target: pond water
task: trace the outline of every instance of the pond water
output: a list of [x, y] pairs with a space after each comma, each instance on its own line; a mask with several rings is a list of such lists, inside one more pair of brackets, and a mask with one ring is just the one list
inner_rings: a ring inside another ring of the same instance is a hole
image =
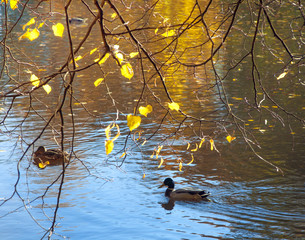
[[[249, 110], [247, 104], [239, 100], [251, 95], [252, 90], [248, 86], [249, 76], [247, 72], [250, 63], [245, 60], [244, 67], [225, 79], [228, 97], [232, 100], [232, 109], [248, 122], [248, 128], [262, 146], [256, 151], [268, 161], [281, 169], [281, 171], [256, 157], [243, 140], [240, 133], [235, 132], [236, 139], [229, 145], [223, 136], [214, 139], [218, 151], [211, 151], [208, 141], [204, 142], [203, 147], [194, 153], [194, 162], [190, 164], [191, 156], [187, 143], [193, 148], [198, 140], [188, 128], [173, 141], [167, 140], [160, 154], [165, 160], [159, 168], [160, 158], [150, 158], [154, 150], [173, 131], [175, 122], [165, 121], [162, 130], [150, 141], [140, 147], [131, 140], [126, 122], [126, 115], [132, 113], [141, 87], [134, 79], [127, 81], [122, 77], [114, 62], [105, 64], [106, 74], [97, 67], [86, 70], [77, 75], [74, 87], [75, 99], [72, 113], [65, 107], [66, 120], [65, 127], [67, 152], [72, 146], [76, 155], [67, 168], [60, 200], [55, 230], [52, 239], [249, 239], [305, 239], [305, 128], [293, 120], [284, 126], [268, 114]], [[33, 101], [32, 105], [35, 110], [26, 115], [29, 102], [26, 96], [16, 100], [15, 107], [1, 127], [0, 148], [0, 199], [3, 204], [0, 208], [0, 239], [42, 239], [51, 225], [60, 185], [59, 175], [63, 166], [51, 166], [41, 170], [32, 164], [32, 147], [20, 161], [27, 145], [39, 135], [45, 125], [45, 121], [53, 112], [61, 95], [60, 76], [56, 81], [50, 82], [54, 91], [47, 97], [43, 89], [34, 96], [40, 101]], [[203, 115], [208, 119], [223, 119], [226, 114], [214, 88], [206, 87], [211, 85], [209, 72], [200, 71], [195, 74], [205, 74], [207, 79], [193, 78], [193, 72], [168, 68], [167, 84], [174, 87], [171, 93], [184, 109], [190, 109], [190, 114]], [[49, 73], [66, 60], [67, 38], [55, 39], [49, 31], [39, 41], [39, 47], [27, 41], [13, 43], [16, 49], [26, 46], [18, 57], [39, 60], [40, 73]], [[208, 201], [196, 202], [178, 201], [171, 203], [164, 196], [165, 189], [159, 188], [166, 177], [172, 177], [178, 187], [189, 186], [201, 187], [212, 193]], [[296, 89], [292, 84], [288, 86], [279, 86], [273, 91], [283, 91], [278, 96], [279, 100], [289, 95], [292, 102], [285, 103], [292, 111], [297, 112], [304, 118], [304, 90]], [[121, 135], [115, 142], [114, 152], [118, 155], [108, 157], [105, 153], [105, 128], [114, 121], [119, 125]], [[154, 106], [154, 110], [140, 126], [147, 138], [157, 129], [162, 118], [162, 109]], [[55, 147], [59, 141], [57, 119], [52, 128], [48, 128], [35, 144], [35, 149], [40, 145]], [[219, 73], [226, 70], [221, 65], [236, 55], [230, 44], [218, 60]], [[98, 27], [81, 54], [96, 47], [96, 38], [100, 37]], [[78, 42], [86, 28], [85, 26], [72, 26], [74, 40]], [[158, 7], [158, 11], [164, 10], [163, 14], [184, 16], [184, 12], [175, 11], [168, 6]], [[86, 10], [80, 10], [75, 4], [70, 11], [76, 16], [86, 16]], [[214, 123], [208, 122], [202, 127], [204, 132], [216, 131]], [[96, 89], [93, 84], [96, 79], [106, 75], [108, 79]], [[128, 155], [126, 159], [119, 157], [128, 138]], [[265, 78], [273, 75], [274, 65], [269, 65]], [[73, 113], [75, 124], [75, 139], [72, 143], [73, 127], [71, 117]], [[1, 106], [7, 110], [9, 100], [5, 99]], [[179, 171], [179, 159], [183, 159], [183, 169]], [[167, 54], [157, 57], [160, 61], [168, 58]], [[162, 87], [158, 85], [153, 91], [161, 91]], [[152, 97], [147, 97], [146, 102], [153, 102]], [[59, 14], [56, 20], [65, 21]], [[166, 97], [160, 94], [160, 100], [165, 101]], [[236, 42], [237, 36], [232, 38], [231, 43]], [[192, 31], [189, 36], [199, 36]], [[126, 47], [125, 52], [134, 51]], [[79, 64], [86, 64], [89, 58]], [[136, 67], [136, 60], [130, 60]], [[1, 110], [1, 120], [5, 113]]]

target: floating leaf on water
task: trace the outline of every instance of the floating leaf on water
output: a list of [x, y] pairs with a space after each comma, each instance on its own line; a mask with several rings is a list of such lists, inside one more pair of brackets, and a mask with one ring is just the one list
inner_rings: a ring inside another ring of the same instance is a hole
[[64, 25], [60, 23], [58, 23], [52, 26], [53, 33], [55, 36], [62, 37], [64, 32]]
[[113, 13], [111, 16], [112, 20], [113, 19], [118, 15], [115, 13]]
[[110, 54], [108, 53], [104, 54], [106, 55], [97, 63], [101, 65], [103, 63], [109, 58]]

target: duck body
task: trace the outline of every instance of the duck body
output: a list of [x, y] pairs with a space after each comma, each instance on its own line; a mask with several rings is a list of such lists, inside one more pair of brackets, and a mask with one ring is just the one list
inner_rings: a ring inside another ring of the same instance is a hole
[[75, 17], [74, 18], [70, 18], [69, 21], [70, 24], [79, 25], [86, 24], [86, 23], [88, 19], [89, 18]]
[[164, 181], [162, 186], [166, 186], [168, 187], [165, 192], [165, 196], [171, 199], [176, 200], [199, 200], [206, 199], [210, 194], [210, 193], [198, 188], [186, 187], [188, 188], [179, 189], [175, 190], [174, 188], [175, 186], [174, 181], [170, 178], [166, 178]]
[[58, 150], [56, 150], [52, 149], [48, 150], [43, 146], [40, 146], [34, 154], [34, 163], [39, 166], [41, 164], [45, 166], [48, 165], [60, 165], [64, 162], [67, 162], [68, 160], [68, 154], [69, 153]]

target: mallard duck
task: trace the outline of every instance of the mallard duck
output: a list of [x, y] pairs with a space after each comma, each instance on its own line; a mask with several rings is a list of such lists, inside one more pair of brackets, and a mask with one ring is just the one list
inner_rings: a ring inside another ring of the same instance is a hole
[[47, 150], [44, 146], [40, 146], [34, 154], [34, 163], [37, 165], [41, 168], [43, 168], [48, 165], [59, 165], [63, 163], [63, 161], [67, 162], [68, 160], [67, 155], [68, 157], [68, 153], [67, 152], [63, 152], [60, 150], [52, 150], [54, 149]]
[[170, 178], [166, 178], [163, 183], [160, 187], [166, 186], [168, 187], [165, 192], [165, 196], [173, 200], [201, 200], [207, 198], [210, 194], [209, 192], [203, 191], [205, 190], [189, 187], [187, 188], [174, 190], [175, 185], [173, 180]]

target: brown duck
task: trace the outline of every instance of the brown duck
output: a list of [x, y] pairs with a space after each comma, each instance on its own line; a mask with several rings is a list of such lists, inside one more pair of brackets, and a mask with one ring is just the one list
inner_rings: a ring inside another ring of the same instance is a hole
[[63, 152], [60, 150], [56, 150], [52, 149], [48, 150], [43, 146], [40, 146], [34, 154], [34, 163], [40, 167], [41, 168], [43, 168], [47, 166], [48, 165], [60, 165], [64, 162], [62, 161], [67, 162], [68, 160], [68, 154], [67, 152]]
[[165, 192], [165, 196], [171, 199], [172, 200], [200, 200], [205, 199], [211, 194], [201, 189], [200, 189], [189, 187], [181, 189], [174, 190], [175, 185], [173, 180], [170, 178], [166, 178], [161, 186], [166, 186], [168, 187]]

